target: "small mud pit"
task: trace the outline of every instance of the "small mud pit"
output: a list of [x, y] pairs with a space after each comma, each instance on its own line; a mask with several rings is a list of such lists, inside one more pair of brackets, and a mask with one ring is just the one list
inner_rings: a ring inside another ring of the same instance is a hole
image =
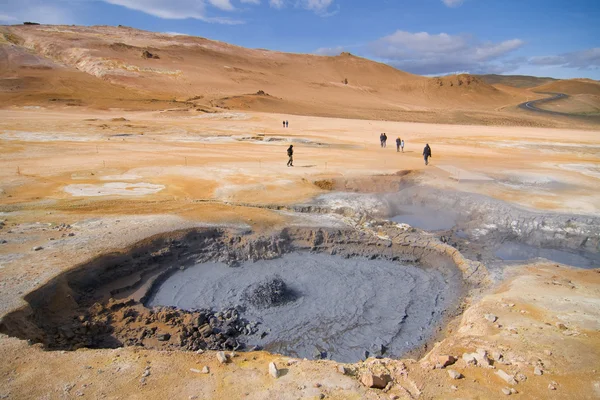
[[209, 308], [221, 309], [236, 308], [244, 318], [259, 324], [259, 330], [253, 335], [247, 336], [244, 341], [250, 347], [259, 346], [269, 351], [301, 358], [330, 358], [343, 362], [355, 362], [369, 355], [399, 356], [416, 347], [432, 334], [444, 311], [452, 305], [460, 295], [461, 276], [445, 276], [439, 271], [387, 260], [371, 260], [364, 258], [345, 259], [325, 254], [293, 253], [276, 259], [245, 263], [233, 268], [221, 263], [203, 263], [175, 273], [163, 283], [149, 303], [150, 306], [171, 306], [186, 310]]
[[428, 231], [433, 231], [450, 230], [456, 225], [457, 219], [457, 215], [451, 212], [442, 210], [437, 210], [432, 208], [416, 205], [402, 206], [402, 213], [389, 219], [394, 222], [407, 224], [413, 227]]
[[526, 261], [538, 258], [542, 258], [559, 263], [581, 268], [600, 268], [600, 255], [589, 253], [578, 254], [562, 250], [533, 247], [522, 243], [512, 242], [505, 242], [494, 253], [497, 257], [505, 261]]
[[214, 228], [189, 230], [156, 236], [120, 252], [103, 256], [63, 273], [25, 297], [28, 305], [6, 316], [0, 323], [0, 332], [42, 344], [48, 349], [109, 348], [132, 346], [165, 350], [238, 350], [261, 348], [290, 356], [332, 359], [351, 362], [371, 356], [399, 357], [409, 352], [421, 352], [449, 318], [457, 315], [462, 297], [468, 289], [486, 281], [483, 266], [458, 264], [454, 248], [431, 245], [431, 239], [386, 223], [379, 227], [398, 240], [392, 241], [359, 230], [289, 228], [264, 236], [250, 232]]

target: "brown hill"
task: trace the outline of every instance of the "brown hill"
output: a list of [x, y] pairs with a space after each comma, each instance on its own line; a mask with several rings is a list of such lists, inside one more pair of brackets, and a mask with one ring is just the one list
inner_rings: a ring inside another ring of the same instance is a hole
[[496, 86], [497, 84], [518, 88], [531, 88], [558, 80], [553, 78], [547, 77], [540, 77], [520, 75], [507, 75], [487, 74], [485, 75], [477, 75], [477, 77], [481, 79], [488, 84]]
[[600, 96], [600, 82], [589, 79], [571, 79], [569, 80], [562, 80], [549, 83], [532, 88], [533, 91], [540, 92], [555, 92], [564, 93], [570, 95], [581, 95], [586, 94], [591, 95]]
[[[334, 57], [276, 52], [259, 49], [249, 49], [197, 37], [162, 34], [121, 27], [98, 26], [94, 27], [54, 26], [0, 26], [0, 33], [4, 39], [0, 50], [0, 63], [5, 63], [1, 75], [3, 105], [27, 104], [52, 98], [60, 98], [75, 104], [77, 99], [89, 106], [142, 108], [166, 106], [156, 100], [176, 99], [181, 102], [172, 105], [205, 108], [225, 108], [301, 114], [369, 118], [404, 119], [407, 114], [450, 112], [465, 110], [489, 111], [528, 100], [532, 94], [497, 88], [474, 76], [458, 75], [439, 78], [429, 78], [407, 73], [386, 65], [344, 53]], [[271, 96], [251, 95], [260, 90]], [[130, 103], [137, 99], [141, 102], [137, 107]]]

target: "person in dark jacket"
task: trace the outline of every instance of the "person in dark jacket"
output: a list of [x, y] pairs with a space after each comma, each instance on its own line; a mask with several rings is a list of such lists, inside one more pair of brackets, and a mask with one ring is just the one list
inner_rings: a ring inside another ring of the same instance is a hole
[[432, 152], [430, 147], [427, 143], [423, 151], [424, 161], [425, 159], [425, 165], [428, 165], [428, 160], [431, 156], [432, 158]]
[[293, 167], [293, 145], [290, 145], [288, 149], [287, 150], [287, 154], [289, 158], [287, 165], [289, 167]]
[[383, 149], [384, 146], [384, 133], [381, 133], [380, 136], [380, 144]]
[[286, 121], [284, 120], [282, 124], [283, 124], [283, 128], [287, 127], [286, 126]]
[[400, 151], [401, 141], [400, 137], [399, 136], [396, 140], [397, 152], [399, 152]]
[[387, 137], [386, 133], [383, 133], [383, 145], [384, 149], [386, 147]]

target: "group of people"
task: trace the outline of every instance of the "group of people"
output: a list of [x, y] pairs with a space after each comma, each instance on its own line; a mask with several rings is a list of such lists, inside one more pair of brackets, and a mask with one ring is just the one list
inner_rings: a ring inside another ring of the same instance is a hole
[[289, 126], [289, 122], [286, 120], [285, 120], [281, 123], [283, 123], [283, 128], [288, 128]]
[[[430, 146], [427, 143], [423, 151], [423, 155], [425, 163], [425, 165], [428, 165], [430, 156], [432, 158], [432, 151]], [[293, 145], [290, 145], [287, 150], [288, 159], [287, 166], [289, 167], [293, 167]], [[404, 147], [405, 143], [404, 140], [397, 136], [396, 143], [397, 152], [404, 151]], [[386, 147], [387, 137], [386, 133], [380, 133], [380, 139], [381, 147], [384, 148]], [[284, 128], [288, 127], [288, 120], [282, 122]]]
[[[432, 157], [432, 153], [431, 148], [427, 143], [423, 151], [423, 155], [425, 163], [427, 166], [429, 162], [429, 158]], [[397, 136], [396, 143], [397, 152], [404, 152], [404, 147], [405, 143], [404, 140]], [[380, 136], [380, 144], [382, 148], [386, 147], [387, 138], [387, 134], [385, 133], [381, 133]]]

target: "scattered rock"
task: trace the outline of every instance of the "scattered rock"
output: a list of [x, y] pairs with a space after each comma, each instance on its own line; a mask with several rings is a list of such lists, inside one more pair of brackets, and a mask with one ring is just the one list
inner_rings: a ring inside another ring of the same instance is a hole
[[457, 380], [463, 378], [464, 376], [460, 373], [454, 370], [450, 369], [446, 371], [448, 372], [448, 373], [451, 378]]
[[38, 251], [43, 250], [43, 247], [41, 246], [35, 246], [34, 248], [33, 246], [33, 251]]
[[551, 383], [548, 385], [548, 389], [551, 390], [556, 390], [556, 386]]
[[562, 330], [566, 330], [568, 329], [565, 324], [561, 323], [557, 323], [555, 324], [558, 329]]
[[202, 370], [201, 371], [202, 374], [209, 374], [210, 371], [208, 366], [204, 366]]
[[142, 58], [149, 59], [159, 59], [160, 57], [158, 55], [150, 53], [148, 50], [144, 50], [142, 53]]
[[485, 314], [484, 316], [486, 320], [493, 323], [497, 321], [498, 317], [492, 314]]
[[464, 353], [462, 357], [463, 360], [469, 365], [476, 365], [477, 363], [477, 354], [475, 353]]
[[347, 375], [349, 371], [348, 371], [346, 367], [342, 365], [338, 365], [337, 368], [338, 372], [339, 372], [344, 375]]
[[277, 379], [280, 375], [280, 372], [274, 362], [270, 362], [269, 365], [268, 370], [269, 368], [269, 373], [272, 377]]
[[516, 375], [515, 380], [519, 383], [521, 383], [527, 381], [527, 376], [521, 373], [520, 373]]
[[383, 389], [386, 387], [387, 383], [391, 381], [391, 377], [388, 375], [375, 375], [371, 373], [366, 373], [361, 376], [361, 383], [365, 386], [371, 388]]
[[458, 387], [455, 385], [451, 385], [450, 389], [451, 387], [451, 389], [456, 391], [457, 389], [458, 391]]
[[320, 388], [322, 385], [319, 383], [315, 383], [314, 386], [316, 388]]
[[505, 388], [507, 387], [503, 388], [502, 387], [502, 392], [506, 395], [511, 395], [512, 393], [510, 389], [511, 388]]
[[190, 371], [196, 373], [201, 373], [201, 370], [199, 370], [194, 368], [190, 368]]
[[517, 383], [513, 376], [500, 369], [496, 371], [496, 375], [500, 377], [501, 379], [510, 384], [513, 385], [517, 384]]
[[172, 336], [168, 333], [157, 334], [157, 339], [160, 341], [168, 341], [171, 337]]
[[534, 374], [538, 376], [544, 375], [543, 374], [543, 370], [538, 367], [535, 367], [534, 370]]
[[545, 351], [544, 349], [544, 354], [548, 356], [551, 356], [553, 354], [552, 351], [546, 349]]
[[224, 364], [228, 362], [228, 359], [226, 355], [223, 351], [218, 351], [216, 355], [217, 359], [220, 362], [218, 363]]
[[150, 369], [147, 369], [143, 372], [142, 377], [143, 378], [147, 377], [151, 375], [151, 373]]
[[443, 355], [438, 357], [438, 364], [442, 367], [440, 368], [444, 368], [446, 367], [454, 364], [457, 360], [454, 356], [448, 355]]

